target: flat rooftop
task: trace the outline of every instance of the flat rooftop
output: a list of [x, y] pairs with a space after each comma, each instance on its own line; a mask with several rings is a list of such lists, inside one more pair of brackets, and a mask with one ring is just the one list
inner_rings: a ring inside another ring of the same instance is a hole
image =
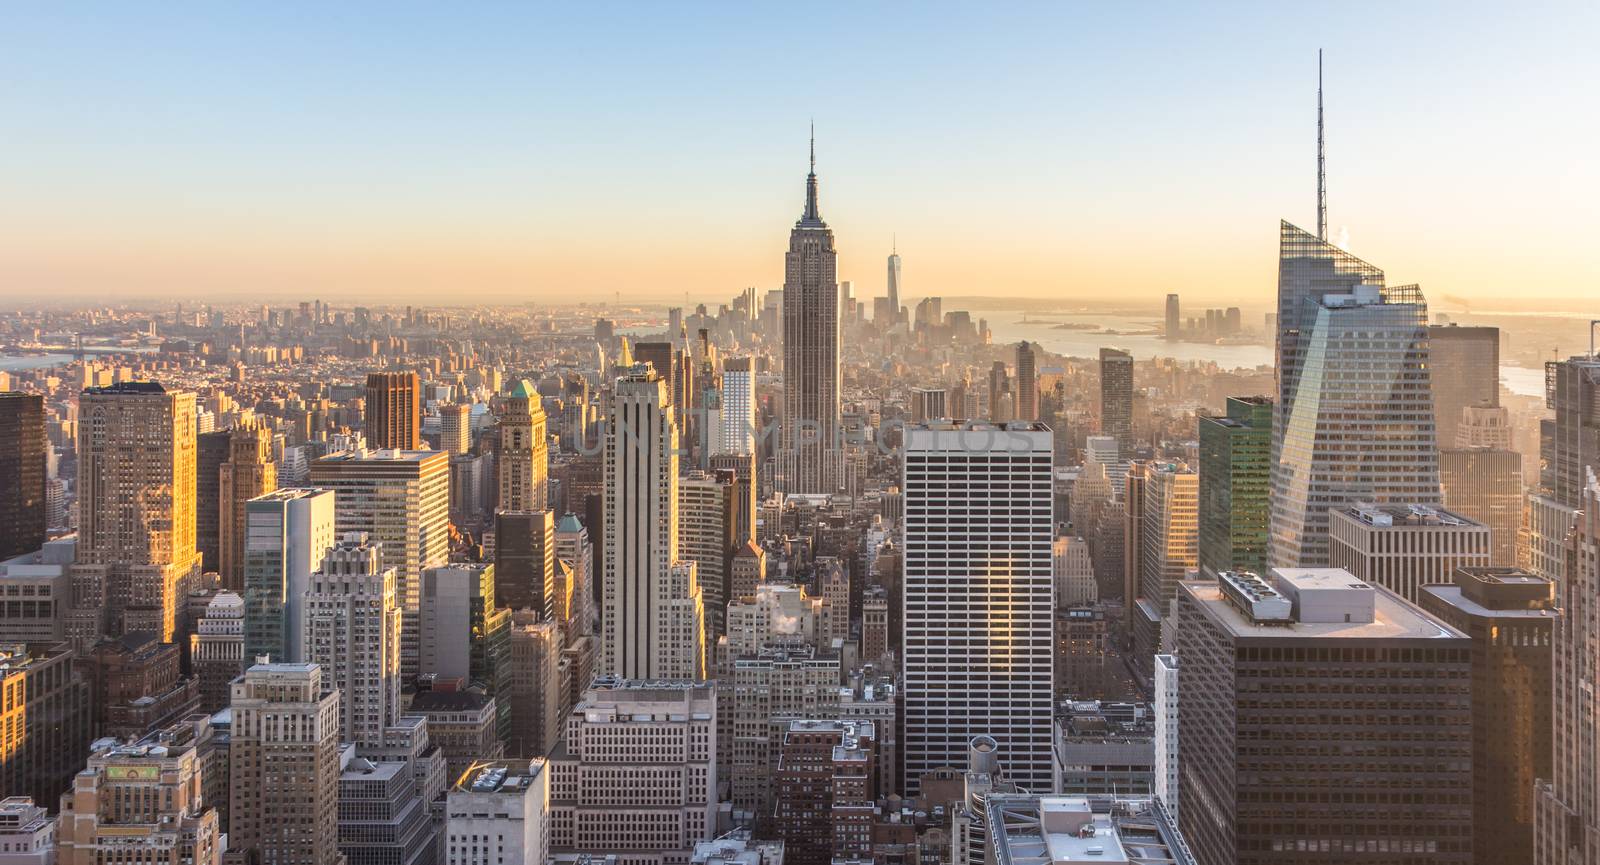
[[1482, 527], [1481, 523], [1437, 506], [1429, 505], [1394, 503], [1372, 503], [1368, 502], [1337, 508], [1334, 512], [1372, 527], [1387, 528]]
[[1296, 621], [1256, 624], [1226, 600], [1219, 585], [1214, 581], [1185, 581], [1179, 589], [1193, 597], [1203, 611], [1236, 638], [1272, 640], [1299, 639], [1376, 640], [1405, 640], [1468, 639], [1466, 635], [1428, 615], [1383, 588], [1374, 588], [1374, 616], [1371, 622], [1327, 622], [1305, 623]]
[[1526, 608], [1501, 608], [1487, 606], [1468, 596], [1459, 584], [1426, 584], [1419, 587], [1418, 591], [1425, 595], [1431, 595], [1473, 617], [1480, 617], [1513, 620], [1545, 620], [1553, 622], [1559, 615], [1555, 608], [1530, 609]]
[[1017, 794], [989, 794], [987, 804], [994, 861], [1000, 865], [1067, 865], [1071, 863], [1139, 863], [1143, 865], [1193, 865], [1194, 859], [1165, 812], [1151, 800], [1141, 800]]

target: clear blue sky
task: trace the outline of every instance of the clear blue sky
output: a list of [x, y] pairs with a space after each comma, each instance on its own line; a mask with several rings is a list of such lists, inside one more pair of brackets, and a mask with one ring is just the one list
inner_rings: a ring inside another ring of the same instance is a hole
[[1600, 272], [1592, 252], [1599, 227], [1597, 4], [1384, 4], [1096, 5], [732, 4], [237, 4], [15, 4], [1, 29], [0, 298], [99, 296], [549, 299], [590, 296], [722, 300], [744, 286], [777, 287], [787, 230], [800, 211], [808, 119], [816, 117], [823, 212], [838, 234], [842, 272], [866, 297], [883, 291], [883, 258], [897, 233], [910, 293], [1157, 297], [1172, 289], [1195, 299], [1260, 304], [1271, 294], [1277, 218], [1314, 223], [1314, 54], [1327, 49], [1330, 221], [1356, 252], [1426, 291], [1504, 308], [1517, 298], [1595, 298]]

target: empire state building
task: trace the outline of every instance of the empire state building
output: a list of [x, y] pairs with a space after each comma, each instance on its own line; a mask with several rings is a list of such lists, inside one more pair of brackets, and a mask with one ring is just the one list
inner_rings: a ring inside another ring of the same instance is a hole
[[835, 493], [843, 486], [843, 462], [840, 444], [840, 387], [837, 258], [832, 231], [819, 214], [813, 136], [804, 212], [792, 230], [786, 257], [782, 315], [784, 367], [784, 400], [778, 464], [778, 488], [785, 493]]

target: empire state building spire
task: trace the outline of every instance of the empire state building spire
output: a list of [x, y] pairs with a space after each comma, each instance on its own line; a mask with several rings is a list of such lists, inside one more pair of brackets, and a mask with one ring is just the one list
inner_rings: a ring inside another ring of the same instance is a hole
[[817, 181], [815, 171], [815, 139], [813, 122], [811, 130], [810, 145], [810, 170], [807, 177], [805, 210], [799, 224], [804, 225], [822, 225], [818, 204]]

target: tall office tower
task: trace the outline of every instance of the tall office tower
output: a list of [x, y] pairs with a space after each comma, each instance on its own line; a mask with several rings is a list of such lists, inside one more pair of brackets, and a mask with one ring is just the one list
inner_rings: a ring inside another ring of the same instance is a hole
[[1007, 396], [1011, 391], [1011, 385], [1006, 366], [1004, 361], [994, 361], [991, 367], [988, 379], [988, 419], [994, 422], [1001, 423], [1009, 421], [1010, 417], [1002, 416], [1002, 404]]
[[902, 261], [895, 248], [887, 260], [887, 295], [886, 299], [889, 315], [888, 319], [880, 324], [880, 328], [884, 330], [891, 330], [901, 319], [900, 285], [902, 273]]
[[719, 717], [725, 716], [723, 731], [729, 735], [719, 755], [719, 765], [726, 759], [730, 772], [733, 807], [736, 811], [753, 814], [769, 814], [773, 805], [773, 769], [784, 726], [792, 719], [836, 716], [839, 701], [840, 659], [836, 652], [819, 652], [814, 645], [787, 644], [766, 646], [753, 652], [739, 652], [718, 676]]
[[1128, 352], [1113, 348], [1101, 348], [1099, 353], [1101, 382], [1100, 387], [1101, 435], [1115, 437], [1121, 458], [1126, 459], [1133, 451], [1135, 444], [1133, 429], [1133, 358]]
[[758, 586], [766, 580], [766, 564], [765, 551], [752, 540], [748, 540], [735, 552], [730, 567], [731, 586], [730, 600], [754, 597]]
[[[1301, 311], [1303, 332], [1287, 326], [1280, 334], [1280, 381], [1284, 390], [1273, 425], [1274, 457], [1272, 464], [1269, 563], [1275, 566], [1319, 567], [1328, 564], [1328, 515], [1330, 510], [1361, 501], [1440, 505], [1438, 462], [1429, 376], [1425, 302], [1416, 287], [1388, 288], [1360, 282], [1344, 294], [1330, 290], [1300, 301], [1315, 313]], [[1285, 260], [1284, 270], [1292, 270], [1294, 260]], [[1293, 340], [1294, 354], [1284, 347]]]
[[1553, 772], [1538, 783], [1535, 806], [1534, 865], [1586, 865], [1600, 857], [1600, 802], [1593, 793], [1600, 774], [1600, 752], [1595, 749], [1597, 719], [1592, 710], [1594, 699], [1594, 646], [1600, 639], [1600, 617], [1596, 616], [1595, 598], [1600, 597], [1600, 483], [1593, 468], [1584, 472], [1588, 483], [1576, 506], [1575, 529], [1567, 539], [1567, 559], [1572, 569], [1556, 582], [1562, 612], [1555, 622], [1553, 645], [1553, 686], [1552, 717], [1555, 721], [1552, 754]]
[[319, 568], [326, 552], [335, 542], [335, 493], [328, 489], [281, 489], [253, 499], [246, 506], [246, 541], [244, 551], [244, 591], [243, 658], [247, 663], [264, 656], [276, 661], [298, 662], [304, 660], [302, 636], [305, 593], [310, 589], [311, 574]]
[[872, 841], [875, 803], [879, 793], [875, 783], [875, 725], [869, 720], [796, 719], [788, 722], [781, 731], [773, 773], [777, 796], [771, 823], [784, 844], [784, 861], [793, 865], [827, 865], [839, 858], [871, 859], [874, 847]]
[[1165, 313], [1165, 323], [1164, 338], [1168, 341], [1177, 341], [1181, 336], [1181, 319], [1179, 294], [1169, 292], [1166, 296]]
[[952, 418], [947, 405], [948, 391], [942, 388], [921, 388], [913, 387], [910, 392], [910, 414], [913, 424]]
[[1277, 569], [1274, 585], [1255, 575], [1224, 571], [1216, 581], [1185, 582], [1179, 587], [1175, 633], [1182, 674], [1178, 743], [1181, 829], [1200, 865], [1285, 865], [1331, 862], [1473, 862], [1471, 639], [1389, 592], [1358, 581], [1339, 569]]
[[556, 589], [557, 561], [554, 514], [549, 510], [537, 511], [497, 512], [495, 516], [494, 580], [495, 596], [500, 604], [513, 610], [532, 609], [542, 620], [556, 614]]
[[243, 589], [247, 501], [277, 489], [276, 465], [272, 455], [272, 436], [271, 431], [255, 424], [242, 424], [231, 431], [229, 460], [221, 466], [219, 473], [219, 571], [223, 587], [237, 591]]
[[[687, 573], [679, 573], [678, 474], [677, 427], [664, 380], [652, 370], [637, 365], [617, 380], [606, 437], [604, 469], [606, 552], [603, 587], [601, 672], [632, 678], [662, 678], [670, 660], [680, 653], [699, 656], [698, 676], [704, 671], [704, 637], [692, 634], [703, 616], [700, 593], [690, 565]], [[683, 583], [682, 593], [672, 590]]]
[[1440, 450], [1440, 474], [1444, 506], [1451, 511], [1488, 526], [1490, 534], [1490, 566], [1508, 567], [1517, 564], [1517, 539], [1523, 523], [1524, 488], [1522, 471], [1523, 455], [1515, 450], [1482, 447], [1444, 449]]
[[421, 448], [421, 389], [418, 375], [414, 372], [374, 372], [367, 375], [363, 421], [367, 442], [373, 449], [417, 450]]
[[545, 760], [506, 760], [476, 763], [460, 778], [449, 792], [445, 804], [444, 865], [505, 865], [509, 863], [542, 863], [548, 860], [552, 832], [550, 816], [552, 771]]
[[1087, 543], [1082, 537], [1061, 536], [1054, 541], [1052, 559], [1055, 603], [1057, 607], [1063, 607], [1093, 604], [1098, 600], [1098, 586], [1095, 579], [1094, 567]]
[[1209, 577], [1225, 570], [1265, 573], [1268, 542], [1272, 401], [1262, 397], [1228, 397], [1224, 416], [1199, 418], [1200, 471], [1199, 476], [1199, 510], [1200, 516], [1198, 566]]
[[[1134, 612], [1136, 636], [1134, 666], [1148, 682], [1153, 676], [1153, 656], [1163, 648], [1163, 641], [1170, 638], [1162, 624], [1170, 618], [1178, 587], [1188, 572], [1198, 567], [1198, 475], [1184, 464], [1154, 463], [1146, 466], [1138, 530], [1139, 598], [1146, 603]], [[1148, 621], [1151, 609], [1159, 617], [1153, 621]]]
[[734, 495], [735, 536], [738, 541], [753, 540], [755, 536], [757, 504], [756, 457], [753, 453], [714, 454], [709, 461], [710, 469], [717, 472], [728, 471], [733, 473]]
[[1555, 416], [1541, 422], [1541, 487], [1547, 497], [1569, 508], [1578, 508], [1584, 494], [1587, 468], [1600, 466], [1600, 356], [1573, 356], [1567, 361], [1546, 363], [1546, 404]]
[[200, 572], [200, 556], [196, 547], [196, 465], [195, 396], [191, 393], [173, 393], [152, 382], [130, 382], [84, 391], [79, 404], [79, 537], [74, 578], [75, 607], [87, 618], [93, 617], [112, 633], [151, 631], [170, 643], [178, 632], [181, 601]]
[[754, 361], [749, 357], [728, 359], [724, 364], [721, 385], [721, 433], [713, 454], [755, 454], [757, 439]]
[[805, 210], [792, 231], [786, 256], [782, 319], [784, 393], [779, 452], [781, 491], [788, 493], [836, 493], [843, 484], [843, 463], [840, 438], [840, 387], [837, 259], [832, 232], [819, 214], [813, 142], [811, 173], [807, 176]]
[[559, 740], [566, 702], [560, 667], [562, 634], [557, 624], [550, 621], [519, 621], [512, 622], [510, 630], [510, 670], [505, 700], [510, 706], [511, 729], [505, 741], [508, 753], [525, 757], [544, 757], [552, 751]]
[[725, 471], [711, 472], [692, 471], [680, 479], [678, 489], [678, 538], [679, 554], [683, 560], [695, 563], [697, 580], [702, 593], [707, 644], [712, 646], [723, 633], [726, 604], [730, 600], [729, 563], [737, 547], [736, 488], [734, 473]]
[[[716, 686], [702, 682], [628, 681], [600, 678], [589, 688], [567, 718], [563, 746], [550, 757], [551, 781], [552, 853], [626, 854], [628, 862], [652, 865], [687, 861], [695, 844], [716, 834], [718, 732]], [[626, 840], [617, 832], [621, 815], [630, 816]], [[618, 783], [611, 779], [648, 777], [649, 783]]]
[[0, 561], [40, 549], [46, 540], [46, 469], [48, 441], [46, 437], [42, 395], [15, 392], [0, 393]]
[[368, 747], [382, 746], [386, 728], [393, 726], [400, 710], [400, 620], [393, 568], [381, 568], [379, 550], [360, 533], [347, 533], [325, 556], [320, 570], [312, 575], [304, 601], [305, 613], [303, 642], [306, 661], [320, 667], [322, 688], [340, 693], [341, 741]]
[[220, 527], [222, 512], [220, 493], [220, 479], [221, 467], [231, 457], [232, 429], [199, 433], [197, 425], [196, 487], [196, 545], [202, 555], [202, 572], [217, 572], [220, 566]]
[[1027, 421], [1039, 420], [1038, 413], [1039, 395], [1037, 377], [1037, 351], [1031, 343], [1023, 341], [1018, 344], [1016, 351], [1016, 407], [1018, 420]]
[[1457, 431], [1467, 408], [1494, 408], [1499, 406], [1499, 375], [1500, 333], [1498, 327], [1480, 326], [1428, 326], [1429, 357], [1437, 442], [1443, 447], [1452, 447], [1457, 440]]
[[1180, 691], [1178, 658], [1170, 654], [1158, 654], [1154, 660], [1154, 776], [1153, 793], [1160, 800], [1175, 823], [1180, 820], [1179, 795], [1179, 743]]
[[232, 686], [230, 743], [228, 749], [230, 798], [228, 836], [229, 853], [263, 865], [321, 865], [339, 861], [337, 819], [341, 719], [339, 690], [325, 690], [321, 670], [316, 664], [254, 664]]
[[[909, 426], [905, 432], [903, 479], [903, 627], [904, 633], [905, 791], [917, 793], [923, 773], [960, 764], [974, 735], [992, 734], [1005, 748], [1008, 775], [1027, 788], [1046, 789], [1051, 783], [1053, 471], [1051, 431], [1042, 424], [1017, 423], [1003, 426], [985, 424]], [[961, 500], [962, 514], [953, 514], [946, 504]]]
[[441, 431], [441, 449], [453, 455], [466, 454], [471, 450], [472, 436], [471, 404], [449, 404], [440, 407]]
[[225, 843], [217, 809], [203, 799], [203, 761], [193, 741], [179, 742], [169, 736], [155, 735], [134, 744], [100, 742], [82, 771], [74, 776], [71, 788], [61, 798], [61, 817], [54, 862], [60, 865], [103, 865], [107, 863], [183, 863], [187, 865], [221, 865]]
[[541, 397], [528, 381], [520, 380], [510, 395], [500, 398], [499, 433], [499, 448], [496, 456], [499, 481], [498, 510], [518, 512], [542, 511], [549, 507], [548, 480], [548, 451], [545, 416]]
[[336, 531], [341, 535], [351, 532], [365, 532], [372, 543], [380, 546], [381, 568], [395, 570], [397, 595], [402, 611], [402, 675], [408, 680], [416, 676], [419, 639], [420, 578], [423, 569], [447, 563], [449, 554], [448, 491], [449, 481], [448, 454], [440, 451], [337, 452], [313, 462], [311, 469], [312, 486], [335, 490]]
[[1537, 782], [1552, 777], [1552, 637], [1558, 613], [1553, 583], [1516, 568], [1457, 569], [1452, 582], [1422, 586], [1420, 593], [1421, 608], [1471, 637], [1473, 713], [1473, 849], [1475, 862], [1529, 862], [1534, 846], [1534, 809]]
[[1383, 587], [1413, 603], [1420, 603], [1419, 586], [1450, 582], [1458, 568], [1482, 568], [1490, 565], [1490, 532], [1487, 526], [1434, 506], [1362, 504], [1335, 509], [1330, 515], [1330, 566], [1348, 571], [1354, 577]]
[[0, 695], [5, 695], [0, 714], [0, 753], [7, 757], [0, 761], [0, 790], [9, 795], [28, 795], [38, 802], [53, 802], [67, 789], [75, 772], [81, 769], [92, 737], [92, 689], [83, 676], [75, 674], [74, 663], [77, 656], [70, 645], [63, 643], [53, 647], [16, 645], [0, 647]]
[[555, 529], [556, 558], [572, 566], [572, 584], [570, 593], [573, 597], [572, 622], [563, 623], [564, 633], [580, 635], [593, 634], [598, 588], [595, 583], [594, 549], [585, 526], [575, 514], [569, 513], [562, 516]]
[[245, 605], [243, 598], [234, 592], [224, 591], [217, 593], [207, 604], [204, 615], [199, 618], [191, 635], [189, 657], [194, 676], [199, 680], [200, 711], [214, 713], [226, 707], [230, 699], [230, 682], [244, 672], [244, 627]]

